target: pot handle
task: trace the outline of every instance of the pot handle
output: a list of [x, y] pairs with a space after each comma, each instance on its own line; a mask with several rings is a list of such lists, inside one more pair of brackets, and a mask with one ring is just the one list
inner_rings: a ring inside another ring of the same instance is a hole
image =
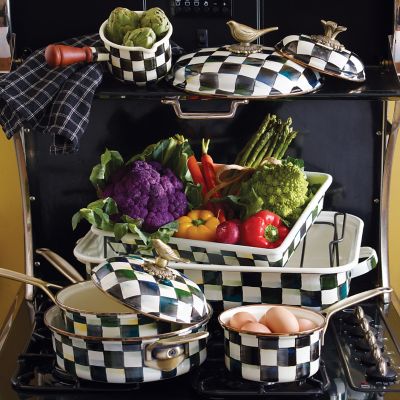
[[248, 104], [249, 100], [246, 99], [234, 100], [231, 102], [231, 106], [229, 111], [224, 113], [212, 113], [204, 112], [206, 113], [200, 112], [183, 112], [181, 108], [180, 103], [178, 98], [172, 98], [168, 99], [162, 99], [161, 104], [172, 105], [173, 108], [178, 118], [183, 119], [191, 119], [195, 120], [210, 119], [229, 119], [234, 117], [236, 113], [238, 106]]
[[1, 277], [33, 285], [43, 290], [48, 296], [54, 304], [57, 304], [55, 297], [49, 288], [53, 288], [62, 289], [62, 286], [46, 282], [40, 279], [33, 277], [14, 271], [2, 268], [0, 268], [0, 277]]
[[360, 252], [360, 258], [366, 258], [365, 260], [360, 263], [356, 264], [351, 270], [351, 277], [352, 279], [362, 275], [370, 271], [376, 267], [378, 260], [377, 254], [375, 250], [373, 248], [369, 247], [361, 247]]
[[340, 301], [326, 308], [321, 313], [324, 314], [326, 319], [323, 334], [324, 335], [326, 331], [329, 321], [332, 315], [339, 311], [352, 306], [358, 303], [385, 293], [390, 293], [394, 289], [387, 287], [380, 287], [373, 289], [356, 294]]
[[190, 342], [196, 341], [207, 338], [209, 335], [209, 331], [202, 331], [200, 332], [192, 333], [182, 336], [176, 336], [164, 339], [161, 339], [146, 346], [144, 351], [145, 353], [144, 362], [146, 366], [167, 372], [173, 370], [184, 361], [187, 356], [186, 354], [185, 345]]
[[51, 44], [46, 47], [45, 52], [45, 59], [48, 65], [52, 67], [62, 67], [81, 62], [88, 62], [86, 63], [101, 61], [109, 61], [109, 55], [108, 51], [104, 48], [90, 47], [79, 47], [69, 46], [57, 44]]
[[42, 256], [72, 283], [82, 282], [85, 279], [81, 275], [69, 262], [59, 255], [51, 250], [47, 248], [40, 248], [36, 249], [36, 253]]

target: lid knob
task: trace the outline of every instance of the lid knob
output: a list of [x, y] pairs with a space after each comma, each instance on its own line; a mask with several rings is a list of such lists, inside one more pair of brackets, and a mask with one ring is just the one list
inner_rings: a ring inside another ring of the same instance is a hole
[[278, 30], [278, 27], [273, 27], [262, 29], [255, 29], [246, 25], [230, 20], [227, 24], [230, 30], [232, 37], [239, 43], [231, 45], [227, 47], [231, 52], [242, 54], [249, 54], [259, 52], [262, 48], [262, 46], [258, 44], [250, 44], [255, 40], [263, 35], [272, 31]]
[[321, 22], [324, 28], [324, 35], [311, 35], [311, 38], [316, 42], [324, 45], [333, 49], [334, 50], [338, 50], [342, 51], [346, 48], [339, 41], [335, 39], [338, 34], [347, 30], [347, 28], [339, 25], [335, 22], [331, 21], [321, 20]]
[[167, 269], [168, 261], [174, 261], [187, 263], [191, 261], [180, 257], [172, 248], [159, 239], [152, 239], [152, 245], [158, 256], [156, 258], [154, 262], [147, 261], [143, 264], [143, 268], [146, 272], [155, 277], [161, 279], [173, 279], [174, 275], [173, 270]]

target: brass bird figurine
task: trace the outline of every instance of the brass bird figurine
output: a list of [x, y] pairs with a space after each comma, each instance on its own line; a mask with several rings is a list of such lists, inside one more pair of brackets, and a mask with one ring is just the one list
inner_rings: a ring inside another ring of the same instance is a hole
[[278, 30], [278, 27], [273, 27], [262, 29], [255, 29], [246, 25], [231, 20], [227, 22], [227, 24], [230, 30], [232, 37], [240, 44], [235, 44], [228, 47], [232, 52], [239, 53], [250, 54], [256, 52], [260, 50], [262, 46], [250, 43], [258, 38], [267, 33]]

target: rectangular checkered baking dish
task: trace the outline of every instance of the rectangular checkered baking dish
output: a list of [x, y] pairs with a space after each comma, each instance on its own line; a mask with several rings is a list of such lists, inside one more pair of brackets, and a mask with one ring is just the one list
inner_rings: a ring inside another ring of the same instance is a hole
[[[245, 246], [177, 238], [172, 237], [168, 244], [179, 253], [180, 257], [188, 259], [193, 263], [200, 264], [234, 265], [281, 267], [285, 265], [304, 236], [323, 208], [323, 202], [325, 193], [332, 181], [332, 177], [328, 174], [313, 172], [306, 172], [307, 178], [310, 184], [317, 184], [321, 185], [317, 192], [311, 200], [280, 246], [274, 249], [267, 249]], [[123, 237], [121, 241], [115, 239], [113, 232], [103, 231], [93, 226], [92, 231], [97, 235], [104, 237], [105, 244], [104, 247], [106, 257], [113, 253], [124, 254], [139, 254], [143, 256], [157, 256], [156, 252], [146, 251], [140, 248], [144, 243], [136, 234], [128, 234]]]
[[[266, 303], [296, 305], [319, 310], [347, 297], [350, 289], [351, 279], [364, 274], [375, 268], [377, 261], [376, 251], [369, 247], [361, 247], [363, 224], [362, 220], [355, 216], [347, 214], [342, 239], [337, 245], [337, 252], [335, 256], [335, 266], [331, 266], [329, 247], [334, 235], [335, 212], [322, 211], [308, 233], [306, 239], [302, 241], [285, 267], [211, 265], [191, 263], [192, 264], [170, 263], [171, 267], [181, 270], [204, 291], [205, 295], [215, 312], [246, 304]], [[88, 274], [92, 267], [104, 261], [104, 259], [118, 254], [110, 249], [106, 250], [107, 242], [105, 238], [89, 231], [77, 244], [74, 250], [75, 257], [86, 266]], [[343, 217], [337, 218], [337, 232], [343, 229]]]

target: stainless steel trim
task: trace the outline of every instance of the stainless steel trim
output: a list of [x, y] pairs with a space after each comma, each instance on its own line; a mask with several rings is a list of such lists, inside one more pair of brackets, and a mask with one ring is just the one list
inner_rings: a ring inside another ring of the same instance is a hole
[[248, 104], [249, 100], [246, 99], [234, 100], [231, 102], [231, 106], [229, 111], [224, 113], [194, 112], [183, 112], [181, 108], [179, 98], [169, 98], [167, 99], [161, 99], [161, 103], [172, 106], [178, 118], [183, 119], [191, 119], [195, 120], [206, 119], [227, 119], [232, 118], [235, 116], [238, 106]]
[[[14, 143], [18, 168], [21, 194], [22, 200], [23, 224], [24, 230], [24, 242], [25, 264], [25, 274], [29, 276], [34, 276], [33, 267], [33, 251], [32, 228], [32, 223], [30, 203], [29, 183], [28, 178], [26, 164], [26, 160], [23, 141], [24, 137], [24, 129], [21, 129], [21, 131], [14, 135]], [[27, 283], [25, 293], [25, 298], [28, 300], [33, 300], [33, 286]]]
[[[386, 143], [386, 134], [382, 135], [383, 145], [382, 155], [383, 161], [383, 170], [381, 184], [380, 220], [380, 245], [381, 255], [380, 262], [381, 282], [382, 286], [390, 287], [389, 261], [388, 242], [389, 234], [388, 229], [389, 219], [390, 187], [397, 136], [400, 125], [400, 101], [395, 101], [391, 132]], [[384, 303], [390, 303], [390, 294], [384, 294]], [[386, 105], [383, 110], [386, 111]], [[385, 123], [386, 121], [386, 112], [385, 114]]]

